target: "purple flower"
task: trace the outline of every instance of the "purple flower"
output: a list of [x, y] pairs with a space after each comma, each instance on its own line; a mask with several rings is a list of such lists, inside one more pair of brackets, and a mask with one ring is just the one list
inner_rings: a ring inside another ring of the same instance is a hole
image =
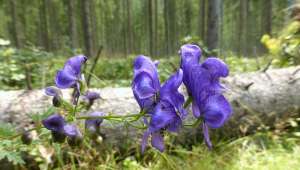
[[64, 127], [66, 124], [66, 122], [64, 118], [59, 114], [55, 114], [51, 115], [47, 118], [43, 120], [42, 119], [42, 123], [46, 129], [47, 128], [49, 130], [56, 132], [64, 132]]
[[181, 68], [183, 71], [183, 82], [187, 88], [187, 90], [189, 94], [191, 93], [190, 88], [191, 90], [190, 78], [189, 74], [190, 70], [191, 67], [195, 65], [198, 65], [199, 63], [202, 51], [201, 50], [197, 45], [189, 44], [185, 44], [187, 45], [183, 45], [180, 50], [179, 53], [181, 56]]
[[219, 81], [220, 78], [228, 76], [229, 72], [228, 66], [224, 62], [217, 58], [212, 57], [207, 59], [200, 65], [199, 61], [201, 54], [200, 48], [195, 45], [186, 44], [182, 46], [180, 51], [181, 57], [181, 68], [183, 69], [184, 75], [183, 81], [187, 89], [189, 94], [193, 99], [192, 107], [193, 113], [196, 118], [203, 117], [203, 123], [202, 127], [205, 140], [206, 143], [209, 148], [212, 146], [209, 137], [208, 131], [208, 127], [213, 128], [218, 128], [222, 126], [231, 115], [232, 111], [231, 107], [229, 103], [222, 94], [223, 88]]
[[64, 131], [64, 126], [66, 125], [66, 121], [65, 120], [61, 115], [57, 114], [52, 114], [54, 115], [51, 115], [47, 118], [43, 120], [42, 121], [43, 126], [46, 128], [51, 131], [53, 141], [61, 143], [65, 141], [66, 134], [65, 136]]
[[81, 132], [79, 130], [76, 125], [72, 124], [66, 124], [64, 127], [64, 132], [66, 135], [67, 136], [71, 138], [81, 138], [82, 136]]
[[53, 96], [53, 100], [52, 101], [54, 106], [59, 107], [61, 104], [62, 97], [62, 93], [60, 89], [54, 86], [49, 86], [51, 87], [47, 87], [45, 90], [45, 93], [49, 96]]
[[99, 93], [90, 91], [88, 91], [83, 95], [83, 99], [88, 105], [89, 108], [92, 104], [93, 106], [94, 101], [100, 98], [100, 97]]
[[140, 55], [135, 59], [134, 64], [134, 75], [132, 85], [133, 93], [142, 111], [143, 109], [147, 110], [155, 105], [159, 89], [160, 89], [160, 82], [158, 76], [157, 68], [155, 63], [151, 61], [151, 59], [147, 57]]
[[151, 135], [151, 142], [152, 146], [162, 152], [164, 149], [164, 143], [162, 134], [165, 129], [172, 132], [177, 132], [181, 126], [182, 122], [181, 119], [187, 114], [183, 108], [184, 99], [183, 95], [179, 93], [178, 89], [182, 82], [183, 74], [181, 69], [176, 73], [174, 74], [161, 86], [159, 81], [156, 64], [147, 57], [143, 56], [139, 56], [135, 59], [134, 66], [134, 77], [132, 87], [135, 98], [140, 105], [141, 109], [146, 110], [146, 113], [150, 115], [151, 118], [148, 124], [148, 128], [144, 134], [142, 140], [142, 152], [144, 152], [146, 145], [147, 147], [148, 139]]
[[[95, 118], [93, 119], [87, 119], [85, 122], [85, 128], [91, 136], [95, 137], [95, 136], [99, 135], [100, 131], [100, 126], [103, 121], [103, 119], [99, 118]], [[89, 116], [93, 117], [102, 116], [105, 114], [101, 112], [92, 112], [94, 113], [90, 113]]]
[[76, 125], [72, 124], [68, 124], [64, 126], [64, 132], [67, 137], [67, 141], [70, 146], [76, 146], [80, 144], [81, 144], [81, 143], [83, 139], [83, 137], [80, 131], [77, 127]]
[[73, 140], [77, 140], [82, 138], [82, 135], [78, 128], [74, 125], [70, 124], [67, 124], [67, 123], [63, 117], [59, 114], [55, 114], [51, 115], [47, 118], [43, 120], [42, 121], [43, 126], [52, 132], [52, 135], [54, 139], [55, 140], [62, 141], [60, 142], [64, 141], [66, 135], [67, 136]]
[[81, 79], [81, 66], [86, 62], [87, 58], [87, 57], [83, 55], [80, 55], [72, 57], [65, 62], [63, 69], [59, 70], [57, 73], [55, 80], [56, 86], [62, 89], [69, 88], [78, 88], [79, 86], [79, 82]]

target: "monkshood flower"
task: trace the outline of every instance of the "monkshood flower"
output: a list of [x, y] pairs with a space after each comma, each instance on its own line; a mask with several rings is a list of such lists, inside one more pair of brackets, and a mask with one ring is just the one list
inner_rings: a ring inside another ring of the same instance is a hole
[[100, 98], [100, 97], [99, 93], [90, 91], [88, 91], [83, 95], [83, 99], [87, 104], [88, 108], [93, 105], [94, 101]]
[[82, 143], [83, 137], [83, 136], [80, 131], [75, 124], [66, 124], [64, 127], [64, 132], [67, 137], [67, 141], [70, 146], [77, 146]]
[[82, 135], [78, 128], [77, 129], [76, 125], [70, 124], [67, 123], [63, 117], [59, 114], [55, 114], [51, 115], [42, 121], [42, 123], [46, 129], [50, 130], [51, 131], [54, 142], [63, 142], [65, 139], [67, 135], [68, 139], [68, 142], [70, 145], [74, 145], [79, 143], [81, 141], [82, 137]]
[[134, 76], [132, 86], [133, 91], [135, 98], [140, 106], [142, 110], [146, 111], [146, 113], [150, 115], [150, 122], [145, 121], [148, 126], [148, 128], [144, 134], [142, 140], [142, 152], [144, 152], [146, 145], [147, 147], [148, 139], [151, 135], [151, 142], [152, 146], [162, 152], [164, 149], [163, 133], [165, 129], [171, 132], [177, 132], [182, 124], [182, 119], [186, 114], [183, 108], [184, 99], [183, 95], [179, 93], [178, 89], [182, 82], [183, 74], [181, 68], [177, 73], [173, 74], [161, 87], [159, 80], [156, 65], [156, 63], [152, 62], [150, 58], [143, 56], [138, 56], [134, 62]]
[[80, 82], [82, 78], [81, 75], [81, 66], [86, 62], [87, 58], [87, 57], [83, 55], [80, 55], [72, 57], [65, 62], [63, 69], [59, 70], [56, 75], [55, 82], [57, 87], [63, 89], [70, 88], [74, 88], [76, 89], [75, 94], [76, 92], [75, 97], [78, 97], [80, 93]]
[[135, 59], [134, 64], [134, 73], [132, 85], [132, 88], [134, 96], [138, 103], [141, 109], [141, 110], [145, 110], [150, 109], [154, 107], [159, 94], [158, 93], [160, 89], [160, 83], [158, 75], [157, 68], [154, 62], [152, 62], [150, 58], [146, 57], [147, 56], [140, 55]]
[[45, 93], [49, 96], [53, 96], [53, 101], [52, 99], [53, 105], [53, 106], [58, 107], [61, 105], [62, 95], [62, 93], [60, 89], [54, 86], [49, 86], [51, 87], [47, 87], [45, 90]]
[[[99, 118], [95, 118], [93, 119], [87, 119], [85, 122], [85, 128], [86, 130], [92, 138], [93, 138], [97, 137], [100, 133], [100, 126], [103, 121], [103, 119]], [[100, 112], [93, 112], [88, 115], [91, 117], [104, 116], [104, 113]]]
[[181, 59], [181, 67], [184, 73], [184, 83], [187, 89], [189, 94], [193, 99], [192, 107], [193, 113], [196, 118], [203, 118], [203, 122], [202, 127], [205, 140], [206, 144], [211, 149], [212, 145], [209, 138], [208, 128], [218, 128], [222, 126], [231, 115], [232, 111], [231, 107], [229, 103], [222, 94], [223, 88], [219, 81], [220, 78], [228, 76], [229, 72], [228, 66], [224, 62], [217, 58], [212, 57], [207, 59], [201, 64], [199, 62], [201, 55], [201, 51], [199, 47], [195, 45], [188, 44], [182, 46], [180, 51]]
[[64, 133], [64, 126], [66, 125], [66, 121], [65, 120], [61, 115], [57, 114], [52, 114], [54, 115], [51, 115], [47, 118], [43, 120], [42, 121], [43, 126], [49, 130], [51, 131], [54, 142], [58, 142], [61, 143], [65, 140], [66, 136]]

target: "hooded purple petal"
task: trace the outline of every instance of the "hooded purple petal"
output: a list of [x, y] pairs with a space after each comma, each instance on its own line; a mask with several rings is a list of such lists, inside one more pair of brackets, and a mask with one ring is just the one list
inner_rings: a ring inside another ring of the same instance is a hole
[[134, 77], [138, 75], [141, 72], [145, 72], [149, 73], [150, 76], [153, 82], [153, 85], [154, 89], [159, 90], [160, 86], [160, 83], [157, 70], [157, 66], [155, 66], [159, 63], [155, 62], [154, 62], [149, 58], [145, 56], [141, 55], [137, 57], [134, 62]]
[[87, 61], [87, 57], [83, 55], [79, 55], [72, 57], [67, 60], [65, 64], [65, 68], [66, 66], [70, 66], [73, 69], [74, 73], [74, 74], [78, 76], [81, 72], [81, 68], [82, 64], [83, 64]]
[[81, 132], [79, 130], [76, 125], [72, 124], [67, 124], [63, 127], [65, 135], [71, 138], [81, 138], [82, 136]]
[[212, 57], [207, 59], [202, 63], [202, 67], [203, 67], [209, 71], [213, 78], [217, 79], [221, 77], [227, 77], [229, 73], [229, 69], [227, 65], [221, 60], [217, 58]]
[[183, 115], [186, 115], [186, 112], [183, 107], [184, 101], [184, 97], [178, 90], [178, 89], [182, 83], [183, 73], [181, 69], [179, 69], [179, 71], [171, 76], [163, 85], [160, 91], [160, 100], [166, 102], [170, 103], [177, 111]]
[[55, 79], [56, 86], [59, 88], [63, 88], [61, 89], [73, 87], [77, 84], [76, 83], [78, 78], [76, 76], [74, 71], [70, 66], [66, 65], [63, 69], [58, 71]]
[[49, 130], [56, 132], [62, 132], [66, 123], [65, 119], [60, 115], [58, 114], [54, 114], [52, 115], [51, 115], [47, 118], [43, 120], [42, 119], [42, 123], [46, 129], [47, 128]]
[[151, 61], [150, 58], [141, 55], [136, 58], [134, 62], [134, 75], [132, 85], [132, 89], [135, 97], [139, 104], [142, 109], [147, 108], [153, 105], [155, 101], [154, 100], [156, 94], [159, 90], [160, 86], [159, 78], [158, 77], [157, 68], [154, 62]]
[[151, 145], [157, 149], [161, 152], [165, 151], [164, 150], [164, 143], [163, 136], [159, 133], [161, 132], [154, 132], [156, 133], [152, 133], [151, 136], [152, 137], [151, 140]]
[[[98, 132], [98, 131], [100, 127], [100, 125], [103, 121], [104, 120], [100, 118], [96, 118], [94, 119], [87, 119], [85, 122], [85, 127], [90, 133], [94, 133]], [[90, 113], [89, 116], [93, 117], [102, 116], [105, 114], [101, 112], [92, 112], [94, 113]]]
[[204, 119], [208, 126], [212, 128], [218, 128], [222, 126], [225, 122], [231, 115], [232, 111], [231, 107], [229, 103], [225, 98], [223, 95], [212, 95], [214, 96], [210, 96], [205, 102], [205, 105], [203, 109], [204, 115]]
[[49, 86], [51, 87], [46, 87], [45, 92], [48, 96], [54, 96], [59, 97], [57, 96], [62, 96], [62, 93], [60, 89], [54, 86]]
[[201, 54], [201, 49], [196, 45], [190, 44], [186, 44], [182, 46], [181, 47], [179, 52], [181, 56], [181, 66], [182, 66], [189, 63], [198, 64], [200, 60]]
[[183, 71], [183, 82], [187, 88], [187, 89], [190, 95], [192, 89], [191, 84], [191, 80], [192, 80], [190, 76], [192, 69], [195, 65], [199, 65], [199, 61], [201, 56], [201, 50], [197, 45], [187, 44], [182, 46], [179, 53], [180, 53], [181, 57], [181, 66], [180, 66]]
[[193, 99], [197, 104], [201, 112], [201, 108], [204, 100], [206, 100], [209, 96], [214, 94], [216, 93], [216, 89], [212, 88], [214, 83], [212, 80], [212, 78], [208, 70], [199, 65], [194, 67], [193, 68], [190, 75], [189, 75], [191, 80], [190, 85], [191, 83], [191, 94], [193, 98]]

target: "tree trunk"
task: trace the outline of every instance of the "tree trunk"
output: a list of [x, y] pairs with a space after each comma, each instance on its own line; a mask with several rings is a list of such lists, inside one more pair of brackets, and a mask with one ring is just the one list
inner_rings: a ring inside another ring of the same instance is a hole
[[272, 0], [262, 0], [262, 25], [263, 29], [262, 27], [263, 34], [271, 34], [272, 30]]
[[61, 28], [60, 24], [57, 11], [58, 7], [58, 2], [49, 0], [47, 0], [47, 4], [49, 11], [48, 10], [49, 18], [50, 33], [51, 45], [51, 50], [54, 51], [58, 50], [61, 46]]
[[220, 0], [209, 0], [208, 3], [208, 13], [207, 38], [207, 46], [209, 50], [212, 50], [218, 48], [218, 44], [219, 36], [218, 38], [219, 27], [220, 9]]
[[199, 25], [198, 23], [199, 36], [203, 43], [205, 39], [206, 37], [205, 38], [205, 33], [206, 23], [205, 25], [206, 17], [206, 0], [199, 0]]
[[191, 0], [186, 0], [184, 3], [184, 9], [185, 13], [184, 11], [185, 21], [185, 33], [184, 31], [185, 36], [190, 35], [192, 34], [191, 29], [191, 20], [193, 15], [192, 13], [191, 4], [192, 6]]
[[126, 7], [127, 24], [127, 31], [128, 37], [127, 35], [128, 48], [128, 52], [129, 54], [133, 53], [133, 34], [132, 29], [131, 14], [131, 0], [126, 0], [126, 5], [127, 9]]
[[165, 53], [168, 57], [170, 54], [170, 44], [169, 29], [169, 14], [168, 10], [169, 12], [168, 0], [164, 0], [164, 23], [165, 35], [166, 53]]
[[40, 28], [41, 36], [41, 43], [43, 47], [44, 47], [46, 51], [49, 51], [50, 49], [49, 43], [48, 28], [47, 10], [46, 1], [48, 0], [41, 0], [40, 3], [39, 13], [40, 19], [40, 24], [41, 30]]
[[87, 56], [88, 57], [92, 57], [93, 55], [93, 51], [92, 46], [93, 48], [92, 39], [92, 34], [90, 18], [90, 1], [88, 0], [81, 0], [81, 9], [82, 15], [81, 17], [82, 21], [82, 25], [84, 40], [85, 49], [85, 53]]
[[158, 10], [158, 0], [154, 0], [154, 55], [157, 57], [159, 54], [158, 50], [159, 44], [158, 29], [159, 31], [158, 20], [158, 14], [159, 16], [158, 12], [159, 8]]
[[68, 15], [69, 23], [68, 27], [70, 40], [71, 42], [70, 44], [72, 49], [76, 49], [78, 46], [77, 34], [76, 19], [76, 18], [75, 1], [73, 0], [68, 0], [67, 4], [68, 6]]
[[153, 4], [152, 6], [152, 0], [148, 0], [148, 20], [149, 36], [149, 48], [150, 56], [153, 56], [154, 52], [153, 49], [154, 51], [154, 44], [153, 29], [153, 23], [152, 10], [153, 12], [152, 8]]
[[11, 33], [15, 47], [17, 48], [21, 48], [21, 42], [18, 28], [19, 26], [17, 17], [17, 13], [16, 0], [10, 0], [9, 3], [10, 8], [11, 22], [10, 21], [11, 25]]

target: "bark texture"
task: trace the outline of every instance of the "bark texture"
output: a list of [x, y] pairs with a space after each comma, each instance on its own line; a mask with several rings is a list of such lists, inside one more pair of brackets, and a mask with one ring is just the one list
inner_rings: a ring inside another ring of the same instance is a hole
[[[231, 76], [223, 80], [227, 90], [225, 95], [230, 101], [234, 110], [233, 116], [222, 130], [230, 128], [231, 132], [246, 133], [254, 130], [263, 124], [267, 126], [274, 126], [274, 122], [282, 118], [286, 118], [299, 113], [300, 101], [300, 66], [288, 68], [269, 70], [265, 72], [257, 72], [240, 74]], [[51, 104], [51, 97], [46, 96], [42, 90], [35, 90], [31, 91], [0, 91], [0, 120], [14, 122], [20, 125], [27, 121], [26, 114], [31, 113], [38, 113], [46, 110]], [[100, 92], [102, 99], [95, 103], [92, 108], [94, 110], [121, 115], [139, 112], [139, 108], [133, 97], [131, 89], [128, 87], [124, 88], [115, 88], [93, 89]], [[125, 131], [117, 128], [107, 128], [111, 126], [117, 126], [122, 127], [118, 125], [109, 125], [104, 131], [108, 131], [107, 135], [122, 139], [124, 136], [115, 134], [126, 134]], [[70, 96], [70, 91], [64, 91], [64, 97]], [[130, 130], [126, 132], [136, 135], [136, 130]], [[184, 132], [192, 133], [192, 130], [183, 129]], [[193, 121], [191, 116], [187, 119]]]

